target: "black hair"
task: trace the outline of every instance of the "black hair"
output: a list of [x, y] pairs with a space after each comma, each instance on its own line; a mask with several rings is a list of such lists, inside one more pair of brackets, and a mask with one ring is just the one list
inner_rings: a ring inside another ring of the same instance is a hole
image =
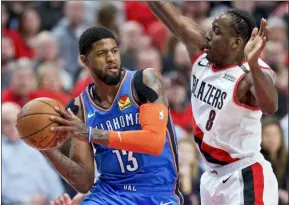
[[252, 31], [256, 26], [256, 22], [254, 18], [248, 13], [244, 11], [237, 9], [230, 9], [224, 12], [232, 17], [232, 25], [236, 34], [246, 41], [246, 42], [250, 39]]
[[116, 38], [112, 31], [104, 27], [99, 26], [95, 26], [89, 28], [82, 33], [79, 39], [79, 51], [81, 55], [87, 55], [90, 51], [94, 42], [104, 39], [109, 38], [113, 39], [118, 43]]

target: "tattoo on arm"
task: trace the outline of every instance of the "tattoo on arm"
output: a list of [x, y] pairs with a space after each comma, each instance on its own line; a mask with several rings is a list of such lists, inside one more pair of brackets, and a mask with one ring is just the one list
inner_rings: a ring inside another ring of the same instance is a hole
[[166, 97], [164, 84], [162, 80], [162, 78], [160, 74], [156, 73], [157, 72], [151, 69], [146, 69], [143, 73], [143, 81], [148, 87], [152, 89], [158, 94], [158, 99], [154, 102], [157, 103], [168, 105], [168, 101]]

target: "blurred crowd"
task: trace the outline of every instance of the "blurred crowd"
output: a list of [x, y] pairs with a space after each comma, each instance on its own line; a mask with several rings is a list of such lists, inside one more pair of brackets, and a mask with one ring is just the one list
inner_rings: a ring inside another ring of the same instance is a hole
[[[166, 93], [170, 104], [172, 117], [175, 124], [179, 143], [179, 157], [181, 190], [185, 197], [185, 205], [200, 205], [199, 186], [200, 177], [204, 170], [203, 165], [192, 139], [192, 120], [189, 79], [191, 66], [191, 61], [183, 44], [173, 37], [164, 26], [150, 11], [145, 2], [100, 1], [41, 1], [37, 2], [17, 1], [1, 2], [1, 23], [2, 39], [1, 60], [2, 122], [2, 204], [32, 204], [43, 205], [66, 191], [73, 197], [76, 193], [60, 177], [40, 153], [24, 144], [19, 138], [15, 127], [16, 119], [16, 114], [23, 105], [30, 100], [39, 97], [48, 97], [53, 98], [64, 104], [77, 95], [92, 81], [87, 69], [80, 63], [78, 48], [78, 38], [85, 29], [94, 25], [101, 25], [109, 28], [114, 32], [120, 43], [122, 65], [124, 69], [134, 70], [152, 67], [162, 73], [166, 88]], [[182, 14], [192, 19], [201, 26], [203, 30], [208, 31], [216, 14], [229, 8], [239, 8], [251, 13], [259, 24], [261, 18], [267, 18], [269, 33], [269, 38], [261, 57], [277, 74], [276, 86], [279, 97], [279, 110], [272, 116], [264, 116], [262, 120], [263, 138], [261, 150], [267, 160], [271, 162], [279, 183], [280, 205], [288, 205], [288, 73], [288, 2], [261, 1], [207, 2], [189, 2], [175, 1], [176, 6]]]

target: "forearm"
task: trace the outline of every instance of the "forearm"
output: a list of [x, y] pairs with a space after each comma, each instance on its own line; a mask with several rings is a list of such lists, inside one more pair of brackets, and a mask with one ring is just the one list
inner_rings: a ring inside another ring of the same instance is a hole
[[165, 25], [176, 37], [180, 37], [179, 33], [178, 33], [180, 25], [179, 23], [180, 21], [179, 16], [180, 14], [179, 13], [173, 4], [167, 1], [166, 2], [152, 1], [148, 1], [148, 5], [151, 10], [160, 21], [162, 21]]
[[84, 193], [88, 192], [91, 187], [92, 183], [93, 185], [93, 180], [91, 183], [91, 181], [84, 167], [83, 167], [64, 155], [63, 155], [59, 150], [56, 149], [52, 150], [42, 151], [42, 152], [46, 157], [53, 165], [65, 181], [66, 181], [79, 192]]
[[260, 108], [264, 113], [269, 114], [273, 114], [278, 108], [278, 95], [275, 87], [271, 80], [267, 78], [265, 74], [261, 69], [258, 63], [256, 64], [252, 64], [248, 66], [250, 66], [250, 70], [252, 74], [253, 84], [254, 86], [256, 99], [258, 103]]

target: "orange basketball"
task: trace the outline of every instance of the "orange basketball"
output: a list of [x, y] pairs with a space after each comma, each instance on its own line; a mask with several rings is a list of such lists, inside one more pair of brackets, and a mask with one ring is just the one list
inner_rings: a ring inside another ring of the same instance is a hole
[[24, 105], [17, 117], [17, 123], [16, 127], [21, 138], [24, 142], [30, 146], [39, 150], [45, 150], [58, 147], [62, 145], [66, 142], [67, 138], [65, 133], [51, 132], [50, 128], [54, 126], [58, 126], [58, 123], [53, 122], [50, 120], [50, 116], [59, 116], [59, 114], [55, 111], [55, 107], [59, 107], [62, 111], [65, 107], [55, 100], [50, 98], [38, 98], [28, 102], [28, 103]]

